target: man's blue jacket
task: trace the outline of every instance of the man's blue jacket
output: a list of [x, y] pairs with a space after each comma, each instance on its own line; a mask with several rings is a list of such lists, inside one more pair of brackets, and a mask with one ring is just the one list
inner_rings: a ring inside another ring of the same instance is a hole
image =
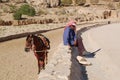
[[75, 39], [76, 41], [76, 36], [75, 31], [70, 28], [71, 27], [66, 27], [63, 34], [63, 41], [64, 45], [68, 45], [73, 46], [74, 44]]

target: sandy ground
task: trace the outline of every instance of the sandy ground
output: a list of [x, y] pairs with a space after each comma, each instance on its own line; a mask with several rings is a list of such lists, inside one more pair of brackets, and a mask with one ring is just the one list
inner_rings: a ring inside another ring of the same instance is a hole
[[[96, 52], [96, 56], [94, 57], [87, 57], [88, 61], [92, 62], [93, 65], [88, 67], [86, 67], [87, 72], [88, 76], [88, 80], [119, 80], [120, 78], [120, 68], [119, 70], [120, 62], [119, 64], [120, 58], [119, 54], [120, 52], [120, 44], [119, 46], [120, 40], [120, 36], [119, 38], [120, 30], [120, 25], [119, 23], [117, 24], [112, 24], [105, 26], [97, 28], [92, 29], [82, 34], [83, 40], [85, 47], [86, 48], [88, 52], [93, 52], [98, 50], [100, 51]], [[102, 50], [99, 50], [100, 49]]]
[[[1, 42], [0, 45], [0, 71], [1, 69], [0, 74], [0, 80], [34, 80], [32, 79], [37, 80], [39, 76], [38, 77], [37, 70], [37, 62], [35, 57], [33, 53], [32, 52], [28, 53], [24, 52], [25, 38], [19, 38], [21, 39], [16, 39], [4, 42]], [[58, 47], [62, 42], [62, 38], [63, 30], [65, 29], [57, 29], [59, 30], [54, 30], [44, 33], [43, 34], [50, 39], [51, 43], [51, 48], [49, 52], [48, 59], [50, 61], [52, 57], [52, 56], [54, 53], [59, 47]], [[28, 29], [32, 31], [33, 30], [34, 30], [34, 27], [31, 28], [30, 26], [26, 27], [22, 26], [20, 27], [18, 26], [20, 29], [20, 31], [17, 27], [16, 25], [15, 30], [12, 30], [15, 28], [5, 27], [6, 26], [0, 28], [1, 29], [5, 28], [4, 29], [2, 33], [1, 31], [1, 36], [6, 36], [11, 34], [8, 33], [12, 32], [10, 33], [12, 34], [16, 34], [16, 32], [21, 33], [22, 30], [21, 29], [25, 29], [24, 30], [25, 31], [27, 31]], [[90, 25], [88, 24], [84, 25], [82, 25], [78, 26], [78, 29], [85, 26]], [[54, 26], [61, 27], [63, 25], [56, 25], [56, 24], [53, 26], [55, 29], [56, 27], [54, 27]], [[49, 27], [47, 27], [48, 29], [52, 28], [52, 27], [52, 25], [51, 27], [49, 23]], [[39, 28], [40, 26], [36, 29], [35, 30], [42, 30]], [[4, 31], [8, 32], [6, 33], [6, 35]], [[26, 29], [23, 28], [27, 28], [27, 30]], [[34, 24], [33, 26], [35, 26]], [[5, 34], [2, 34], [3, 33]]]
[[[17, 39], [1, 43], [0, 44], [0, 80], [36, 80], [38, 79], [37, 70], [37, 63], [36, 58], [35, 58], [33, 53], [32, 52], [28, 53], [26, 53], [24, 52], [25, 38], [20, 38], [22, 39]], [[52, 49], [50, 51], [49, 57], [53, 55], [52, 54], [59, 44], [62, 38], [62, 37], [57, 35], [62, 34], [63, 29], [58, 29], [60, 30], [55, 30], [51, 32], [44, 33], [44, 35], [45, 35], [50, 39], [51, 43], [51, 47]]]
[[[119, 80], [119, 72], [118, 66], [120, 66], [120, 64], [118, 64], [119, 58], [118, 54], [120, 46], [118, 45], [119, 41], [120, 41], [118, 36], [114, 36], [119, 34], [119, 32], [120, 28], [116, 26], [120, 24], [113, 24], [107, 26], [94, 29], [88, 31], [82, 34], [83, 39], [85, 47], [89, 52], [93, 52], [99, 49], [101, 49], [100, 51], [96, 52], [96, 54], [95, 58], [85, 58], [89, 61], [92, 62], [93, 65], [88, 67], [82, 67], [76, 62], [75, 57], [78, 55], [75, 48], [72, 53], [76, 53], [74, 55], [66, 54], [66, 49], [62, 44], [62, 38], [63, 30], [65, 29], [60, 29], [51, 31], [44, 33], [43, 34], [50, 39], [51, 43], [51, 49], [49, 52], [49, 62], [46, 67], [46, 71], [45, 69], [40, 75], [37, 75], [37, 62], [35, 57], [33, 53], [32, 52], [28, 53], [24, 53], [25, 38], [16, 39], [0, 43], [0, 80], [38, 80], [38, 77], [43, 79], [50, 80], [51, 77], [51, 80], [67, 80], [69, 77], [69, 80], [94, 80], [110, 80], [114, 78], [115, 75], [116, 77], [115, 79]], [[81, 25], [77, 27], [78, 30], [82, 27], [88, 26], [88, 24], [86, 25]], [[53, 66], [51, 69], [51, 64], [56, 64], [57, 61], [57, 65], [53, 68]], [[84, 73], [84, 79], [80, 76]], [[63, 60], [64, 63], [61, 63], [61, 60]], [[60, 54], [64, 55], [65, 56], [60, 56]], [[48, 75], [49, 74], [45, 72], [50, 72], [50, 74]], [[66, 74], [62, 73], [63, 72], [67, 73]], [[69, 72], [71, 74], [68, 76]], [[45, 77], [45, 75], [47, 76], [49, 77]], [[61, 71], [63, 71], [62, 72], [58, 72]], [[82, 72], [82, 73], [80, 72], [81, 70]], [[60, 57], [55, 57], [58, 56]], [[118, 74], [114, 74], [117, 73], [118, 73]], [[109, 38], [109, 42], [108, 40]], [[114, 45], [114, 49], [113, 47]], [[111, 59], [112, 57], [112, 61]], [[87, 73], [86, 71], [87, 69]]]

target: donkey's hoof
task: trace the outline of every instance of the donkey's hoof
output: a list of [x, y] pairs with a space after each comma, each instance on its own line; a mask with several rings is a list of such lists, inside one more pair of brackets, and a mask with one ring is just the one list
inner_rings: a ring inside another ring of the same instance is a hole
[[41, 69], [40, 71], [39, 69], [38, 74], [40, 74]]
[[45, 70], [45, 67], [43, 67], [43, 70]]

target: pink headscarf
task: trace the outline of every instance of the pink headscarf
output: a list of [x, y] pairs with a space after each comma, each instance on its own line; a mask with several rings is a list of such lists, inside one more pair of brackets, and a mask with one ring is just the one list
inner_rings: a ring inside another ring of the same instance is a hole
[[74, 20], [70, 20], [72, 21], [68, 22], [66, 26], [69, 26], [73, 24], [77, 24], [76, 23]]
[[66, 28], [71, 26], [72, 25], [76, 26], [76, 22], [73, 20], [72, 20], [68, 22], [64, 29], [66, 29]]

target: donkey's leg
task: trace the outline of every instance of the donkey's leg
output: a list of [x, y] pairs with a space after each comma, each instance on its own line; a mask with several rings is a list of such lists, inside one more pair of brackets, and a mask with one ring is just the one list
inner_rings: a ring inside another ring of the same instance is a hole
[[39, 60], [40, 68], [41, 71], [43, 69], [44, 61], [45, 60]]
[[45, 55], [46, 59], [46, 65], [48, 62], [48, 53], [47, 51]]
[[46, 59], [46, 53], [44, 53], [42, 61], [43, 61], [43, 66], [42, 64], [43, 69], [45, 69]]
[[39, 59], [39, 55], [38, 55], [35, 53], [34, 53], [38, 63], [38, 75], [40, 72], [40, 66]]
[[45, 53], [44, 56], [43, 67], [44, 70], [45, 68], [45, 66], [47, 62], [47, 59], [46, 54], [48, 53]]
[[44, 70], [43, 64], [44, 66], [44, 64], [43, 60], [39, 60], [39, 65], [38, 63], [39, 66], [38, 75], [43, 68]]
[[45, 68], [45, 59], [43, 62], [43, 66], [42, 66], [44, 70]]
[[41, 60], [38, 60], [38, 74], [39, 74], [41, 70], [40, 68], [40, 64], [39, 61]]
[[45, 59], [44, 57], [44, 63], [47, 64], [47, 52], [46, 51], [44, 55]]

